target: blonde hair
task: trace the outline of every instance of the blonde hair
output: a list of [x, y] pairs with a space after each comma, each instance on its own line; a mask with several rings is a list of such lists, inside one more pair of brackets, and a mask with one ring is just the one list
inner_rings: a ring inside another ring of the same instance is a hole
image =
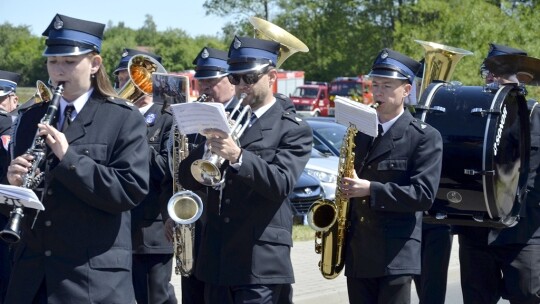
[[[98, 91], [102, 96], [107, 97], [113, 97], [117, 98], [119, 97], [117, 93], [113, 87], [111, 82], [106, 71], [105, 65], [101, 64], [97, 72], [94, 74], [92, 76], [91, 82], [94, 89]], [[90, 52], [89, 56], [100, 55], [96, 52]]]

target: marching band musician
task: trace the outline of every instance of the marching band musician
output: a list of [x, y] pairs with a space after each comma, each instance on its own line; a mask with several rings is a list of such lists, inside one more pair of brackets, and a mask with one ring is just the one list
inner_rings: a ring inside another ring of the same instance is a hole
[[[531, 110], [530, 118], [531, 144], [527, 189], [528, 193], [520, 214], [520, 218], [516, 226], [500, 229], [496, 229], [485, 227], [473, 227], [457, 226], [453, 228], [458, 232], [459, 241], [459, 253], [462, 291], [464, 304], [493, 304], [498, 302], [501, 297], [508, 300], [513, 304], [540, 303], [540, 182], [538, 178], [540, 159], [540, 112], [536, 103]], [[518, 76], [515, 72], [501, 74], [497, 75], [483, 64], [480, 70], [481, 75], [487, 84], [495, 83], [499, 85], [519, 83]], [[498, 44], [491, 43], [489, 52], [485, 60], [501, 55], [509, 55], [528, 56], [525, 51]], [[518, 70], [517, 64], [512, 64]]]
[[428, 210], [434, 201], [440, 179], [442, 156], [442, 138], [438, 131], [425, 123], [417, 120], [408, 112], [404, 110], [404, 101], [411, 92], [414, 77], [422, 64], [391, 49], [383, 49], [375, 60], [371, 71], [374, 99], [378, 103], [379, 135], [375, 139], [363, 133], [357, 133], [355, 140], [355, 170], [353, 178], [343, 177], [338, 187], [345, 197], [351, 198], [350, 226], [346, 249], [345, 272], [350, 303], [410, 303], [412, 276], [420, 274], [421, 262], [420, 256], [421, 242], [422, 211]]
[[[171, 283], [173, 259], [173, 249], [172, 242], [165, 237], [165, 227], [162, 209], [164, 202], [160, 202], [164, 197], [169, 198], [172, 194], [172, 181], [163, 186], [162, 182], [169, 171], [167, 146], [172, 125], [172, 113], [161, 104], [153, 103], [153, 95], [145, 95], [132, 102], [144, 118], [147, 134], [147, 139], [149, 147], [150, 165], [150, 187], [148, 195], [138, 206], [131, 210], [133, 258], [132, 274], [136, 300], [138, 304], [151, 303], [177, 303], [174, 287]], [[130, 79], [129, 71], [127, 70], [130, 59], [135, 55], [142, 55], [151, 57], [161, 64], [161, 57], [155, 54], [133, 49], [125, 48], [122, 53], [120, 61], [114, 72], [117, 78], [119, 88], [123, 87]], [[163, 192], [168, 192], [165, 196]]]
[[[208, 97], [207, 101], [217, 102], [223, 104], [226, 112], [231, 113], [239, 101], [235, 94], [235, 87], [230, 82], [227, 76], [228, 64], [227, 65], [228, 56], [227, 52], [213, 48], [207, 47], [203, 47], [192, 63], [196, 65], [194, 78], [198, 81], [201, 94], [206, 94]], [[182, 296], [182, 304], [204, 304], [204, 282], [198, 279], [196, 273], [189, 276], [182, 276], [181, 280]], [[203, 214], [195, 223], [194, 252], [195, 258], [199, 250], [201, 239], [201, 232], [206, 220], [204, 209]], [[191, 150], [204, 140], [204, 136], [197, 134], [188, 134], [188, 140]], [[173, 230], [174, 222], [169, 217], [166, 224], [167, 227], [166, 232], [169, 240], [173, 241]], [[202, 189], [196, 192], [204, 203], [207, 199], [207, 194], [206, 189]], [[197, 264], [198, 260], [196, 257], [194, 263]]]
[[229, 81], [235, 85], [237, 94], [247, 94], [243, 101], [244, 106], [250, 105], [254, 115], [249, 126], [241, 136], [238, 144], [226, 133], [216, 130], [207, 130], [206, 144], [198, 146], [180, 165], [179, 172], [180, 182], [186, 189], [195, 190], [202, 187], [191, 174], [190, 167], [195, 160], [201, 159], [206, 149], [226, 159], [223, 169], [224, 179], [221, 187], [208, 187], [207, 211], [207, 221], [202, 232], [202, 237], [196, 272], [197, 277], [205, 282], [205, 303], [278, 303], [282, 290], [289, 292], [288, 288], [294, 281], [290, 252], [292, 244], [292, 223], [293, 217], [287, 198], [308, 160], [312, 144], [312, 133], [310, 127], [296, 115], [285, 110], [272, 94], [272, 86], [277, 79], [276, 65], [280, 46], [278, 42], [245, 37], [235, 37], [229, 49], [228, 72]]
[[122, 99], [118, 99], [102, 63], [100, 53], [105, 24], [88, 21], [57, 14], [43, 33], [47, 38], [44, 54], [51, 83], [55, 87], [63, 83], [64, 91], [59, 104], [58, 123], [39, 124], [50, 103], [37, 103], [22, 113], [14, 133], [13, 155], [17, 156], [8, 168], [8, 179], [11, 185], [21, 185], [33, 156], [25, 153], [33, 144], [37, 125], [40, 136], [44, 137], [49, 151], [45, 164], [40, 171], [45, 173], [40, 197], [45, 209], [36, 217], [35, 212], [25, 208], [20, 241], [14, 254], [14, 264], [5, 303], [131, 303], [135, 301], [131, 272], [132, 256], [130, 210], [143, 200], [148, 191], [149, 161], [144, 120], [135, 108]]
[[[12, 116], [8, 114], [18, 107], [18, 97], [16, 91], [17, 84], [20, 78], [19, 74], [7, 71], [0, 70], [0, 135], [2, 147], [0, 147], [0, 177], [3, 184], [7, 183], [6, 171], [11, 159], [8, 150], [8, 146], [11, 138], [12, 126]], [[11, 265], [10, 260], [9, 247], [7, 243], [0, 241], [0, 304], [2, 304], [7, 290]], [[5, 227], [7, 223], [8, 219], [5, 215], [0, 214], [0, 227]]]

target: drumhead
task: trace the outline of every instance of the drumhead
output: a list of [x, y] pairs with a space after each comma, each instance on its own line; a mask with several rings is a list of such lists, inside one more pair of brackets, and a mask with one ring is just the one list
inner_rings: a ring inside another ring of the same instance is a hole
[[441, 180], [434, 205], [428, 213], [436, 222], [468, 225], [504, 227], [514, 225], [519, 209], [515, 198], [521, 186], [519, 182], [526, 178], [527, 170], [522, 170], [524, 161], [529, 150], [529, 132], [526, 100], [517, 86], [506, 85], [495, 88], [455, 85], [447, 83], [432, 83], [425, 91], [416, 109], [415, 116], [439, 130], [443, 139], [444, 148]]

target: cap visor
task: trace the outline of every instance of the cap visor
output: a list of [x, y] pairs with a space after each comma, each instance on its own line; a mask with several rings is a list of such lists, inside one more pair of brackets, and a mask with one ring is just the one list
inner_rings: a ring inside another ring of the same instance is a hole
[[223, 72], [214, 70], [199, 70], [195, 72], [194, 78], [199, 79], [207, 79], [218, 78], [229, 75], [228, 74], [228, 73]]
[[251, 62], [252, 63], [242, 63], [230, 64], [227, 72], [230, 73], [239, 74], [243, 74], [254, 71], [258, 71], [270, 65], [268, 64], [263, 64]]
[[400, 73], [396, 71], [387, 69], [375, 69], [377, 70], [372, 70], [369, 74], [370, 77], [380, 77], [387, 78], [404, 80], [408, 80], [408, 78], [404, 76]]
[[56, 45], [52, 46], [48, 46], [43, 53], [43, 56], [47, 57], [52, 56], [75, 56], [85, 54], [92, 52], [92, 50], [88, 49], [86, 49], [74, 46], [59, 45]]

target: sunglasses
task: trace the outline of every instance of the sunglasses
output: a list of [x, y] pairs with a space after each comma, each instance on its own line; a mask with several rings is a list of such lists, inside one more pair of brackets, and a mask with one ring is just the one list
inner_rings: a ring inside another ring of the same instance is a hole
[[257, 83], [262, 76], [267, 73], [268, 69], [264, 69], [260, 71], [257, 71], [244, 74], [230, 74], [227, 76], [231, 84], [235, 85], [239, 85], [240, 84], [240, 80], [243, 80], [245, 84], [250, 85]]

